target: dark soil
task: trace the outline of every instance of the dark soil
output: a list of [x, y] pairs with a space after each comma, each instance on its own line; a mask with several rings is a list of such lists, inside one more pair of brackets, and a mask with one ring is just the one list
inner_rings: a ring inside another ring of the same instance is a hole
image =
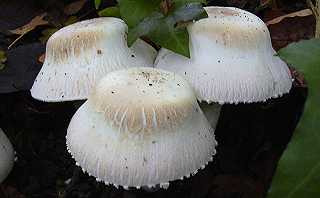
[[290, 138], [301, 114], [306, 97], [306, 89], [294, 87], [290, 93], [278, 99], [270, 101], [264, 104], [236, 105], [224, 105], [222, 111], [216, 131], [216, 137], [219, 144], [216, 155], [212, 163], [192, 178], [181, 181], [172, 182], [168, 190], [160, 190], [152, 193], [141, 190], [134, 190], [126, 191], [95, 182], [94, 178], [83, 173], [80, 168], [75, 166], [75, 162], [67, 152], [65, 144], [66, 129], [71, 118], [76, 109], [73, 103], [52, 104], [39, 102], [31, 98], [29, 92], [22, 92], [11, 94], [1, 95], [0, 104], [0, 120], [1, 126], [12, 142], [17, 153], [17, 160], [12, 172], [2, 187], [3, 198], [19, 197], [21, 192], [21, 197], [40, 198], [54, 198], [58, 197], [71, 198], [134, 197], [207, 197], [224, 198], [263, 197], [268, 188], [278, 160]]

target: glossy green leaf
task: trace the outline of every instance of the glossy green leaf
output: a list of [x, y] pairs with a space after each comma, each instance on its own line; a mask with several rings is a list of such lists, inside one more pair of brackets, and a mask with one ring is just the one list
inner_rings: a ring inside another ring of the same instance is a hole
[[159, 5], [160, 5], [161, 0], [118, 0], [120, 12], [122, 19], [126, 22], [129, 27], [129, 28], [134, 27], [139, 23], [145, 18], [155, 11], [159, 11], [160, 7]]
[[3, 63], [5, 63], [7, 59], [6, 54], [4, 51], [0, 50], [0, 70], [2, 70], [5, 66], [5, 64]]
[[133, 28], [129, 28], [128, 39], [128, 45], [131, 46], [136, 40], [138, 38], [142, 36], [148, 35], [150, 32], [154, 31], [162, 20], [164, 20], [165, 16], [162, 13], [158, 12], [155, 12], [153, 13], [142, 21], [135, 27]]
[[200, 3], [190, 3], [182, 6], [177, 9], [173, 13], [171, 17], [172, 17], [174, 21], [173, 21], [174, 23], [185, 22], [190, 22], [194, 20], [198, 20], [202, 18], [207, 18], [208, 16], [206, 12]]
[[99, 8], [101, 4], [102, 0], [94, 0], [95, 8], [98, 9], [99, 9]]
[[139, 36], [147, 36], [155, 43], [163, 47], [188, 57], [190, 56], [189, 51], [189, 38], [188, 33], [186, 27], [179, 24], [184, 24], [193, 20], [201, 18], [206, 17], [205, 11], [199, 3], [193, 3], [182, 6], [169, 15], [165, 16], [159, 12], [154, 12], [148, 17], [147, 17], [135, 27], [129, 29], [128, 40], [129, 47]]
[[166, 19], [161, 21], [160, 21], [156, 29], [148, 34], [148, 37], [155, 43], [163, 47], [171, 50], [187, 57], [190, 57], [189, 48], [189, 36], [186, 27], [179, 28], [173, 26], [175, 25], [174, 20], [170, 17]]
[[98, 12], [98, 15], [104, 17], [118, 17], [119, 19], [120, 15], [120, 11], [118, 7], [114, 6], [115, 7], [108, 7]]
[[320, 42], [320, 38], [292, 44], [285, 48], [279, 51], [279, 56], [288, 63], [295, 67], [305, 75], [309, 89], [308, 97], [303, 116], [296, 130], [292, 140], [289, 144], [280, 161], [269, 193], [268, 198], [313, 198], [320, 197], [320, 121]]

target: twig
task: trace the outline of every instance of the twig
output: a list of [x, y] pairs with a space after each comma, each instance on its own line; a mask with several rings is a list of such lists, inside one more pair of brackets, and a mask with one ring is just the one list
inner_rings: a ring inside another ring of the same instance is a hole
[[316, 38], [320, 38], [320, 14], [319, 16], [320, 12], [320, 0], [316, 0], [316, 16], [315, 14], [316, 20], [316, 29], [315, 36]]
[[14, 40], [8, 47], [8, 50], [18, 41], [26, 34], [22, 34]]
[[316, 21], [316, 27], [315, 36], [316, 38], [320, 38], [320, 0], [316, 0], [316, 4], [315, 6], [311, 0], [307, 0], [307, 3], [311, 10], [312, 10], [314, 17], [315, 15]]
[[312, 11], [314, 15], [315, 16], [319, 15], [318, 14], [316, 7], [314, 5], [311, 0], [307, 0], [307, 3], [310, 8]]

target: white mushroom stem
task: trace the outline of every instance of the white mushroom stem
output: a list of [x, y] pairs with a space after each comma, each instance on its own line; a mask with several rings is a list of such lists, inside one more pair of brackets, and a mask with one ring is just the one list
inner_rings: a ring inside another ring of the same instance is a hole
[[0, 130], [0, 183], [7, 177], [11, 170], [13, 166], [14, 162], [14, 151], [12, 145], [9, 140], [1, 129]]

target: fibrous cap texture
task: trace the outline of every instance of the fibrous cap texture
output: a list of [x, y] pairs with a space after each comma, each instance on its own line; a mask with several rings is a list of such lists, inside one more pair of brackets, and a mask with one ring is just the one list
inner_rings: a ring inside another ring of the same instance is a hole
[[195, 173], [209, 162], [215, 153], [216, 142], [214, 138], [214, 132], [197, 103], [193, 90], [183, 78], [173, 73], [152, 68], [141, 67], [113, 72], [104, 77], [97, 86], [87, 102], [83, 104], [73, 117], [68, 128], [67, 139], [67, 146], [69, 151], [81, 167], [100, 181], [123, 186], [127, 189], [129, 187], [154, 186], [158, 184], [162, 186], [167, 186], [168, 182], [188, 176]]
[[276, 53], [272, 47], [269, 31], [263, 21], [253, 14], [237, 8], [227, 7], [205, 7], [209, 17], [198, 21], [188, 26], [190, 55], [190, 59], [177, 54], [167, 49], [161, 49], [155, 62], [155, 67], [175, 72], [185, 77], [191, 84], [197, 93], [198, 99], [202, 101], [225, 103], [246, 103], [264, 101], [270, 98], [276, 97], [289, 92], [292, 82], [290, 72], [287, 66], [279, 57], [275, 56]]
[[32, 87], [31, 93], [34, 98], [44, 101], [51, 102], [65, 101], [86, 99], [95, 84], [106, 74], [112, 71], [125, 68], [142, 66], [147, 67], [152, 66], [156, 53], [155, 49], [143, 41], [139, 39], [135, 42], [131, 48], [128, 47], [126, 38], [127, 30], [127, 25], [121, 19], [109, 17], [101, 17], [80, 22], [64, 27], [52, 35], [47, 42], [45, 61]]
[[7, 177], [11, 170], [13, 166], [14, 162], [14, 151], [12, 145], [9, 140], [1, 129], [0, 130], [0, 183]]

